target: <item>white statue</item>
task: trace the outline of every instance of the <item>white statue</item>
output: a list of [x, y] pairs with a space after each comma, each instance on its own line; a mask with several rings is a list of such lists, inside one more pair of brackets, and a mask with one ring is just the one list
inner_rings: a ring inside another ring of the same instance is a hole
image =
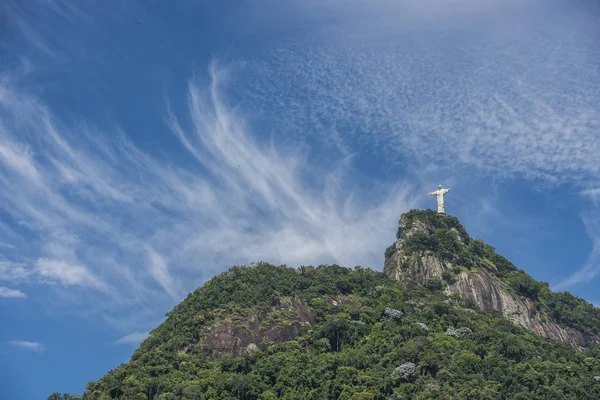
[[445, 214], [444, 201], [444, 196], [451, 190], [450, 188], [444, 189], [442, 189], [442, 185], [439, 185], [439, 186], [438, 190], [430, 193], [429, 194], [437, 197], [438, 211], [438, 213], [443, 214]]

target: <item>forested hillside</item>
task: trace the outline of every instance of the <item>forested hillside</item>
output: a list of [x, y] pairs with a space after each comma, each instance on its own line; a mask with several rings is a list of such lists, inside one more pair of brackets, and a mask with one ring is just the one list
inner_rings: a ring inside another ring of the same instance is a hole
[[[585, 348], [575, 348], [567, 343], [547, 339], [512, 322], [499, 313], [486, 311], [462, 294], [445, 290], [459, 279], [455, 275], [476, 273], [484, 260], [513, 295], [533, 303], [540, 313], [562, 326], [579, 330], [590, 335], [600, 332], [599, 311], [584, 301], [569, 294], [553, 294], [545, 284], [536, 282], [482, 242], [471, 239], [453, 217], [440, 216], [426, 211], [415, 211], [398, 235], [399, 243], [385, 253], [387, 259], [402, 251], [406, 266], [411, 255], [433, 256], [452, 261], [453, 270], [440, 278], [423, 280], [391, 279], [386, 274], [361, 267], [345, 268], [337, 265], [307, 266], [296, 269], [264, 263], [235, 267], [213, 278], [175, 307], [133, 354], [129, 362], [121, 365], [97, 381], [88, 384], [82, 396], [86, 400], [131, 399], [166, 400], [189, 399], [491, 399], [600, 399], [600, 346], [594, 343]], [[423, 226], [434, 227], [433, 231], [407, 240], [406, 234], [417, 222]]]

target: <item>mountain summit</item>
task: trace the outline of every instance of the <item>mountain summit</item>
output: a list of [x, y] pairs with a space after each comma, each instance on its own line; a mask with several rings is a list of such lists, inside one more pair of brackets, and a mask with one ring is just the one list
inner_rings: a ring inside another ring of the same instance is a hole
[[456, 217], [439, 214], [432, 211], [414, 210], [402, 215], [397, 233], [397, 241], [386, 250], [384, 271], [390, 278], [408, 283], [443, 289], [447, 293], [458, 293], [475, 304], [483, 311], [499, 313], [511, 321], [545, 338], [563, 341], [578, 349], [600, 342], [600, 313], [591, 305], [567, 293], [551, 293], [547, 283], [536, 281], [505, 258], [497, 254], [492, 246], [471, 238]]
[[[296, 399], [341, 399], [346, 400], [411, 399], [600, 399], [600, 310], [568, 293], [553, 293], [545, 282], [537, 282], [481, 241], [471, 238], [456, 218], [430, 211], [412, 210], [401, 216], [395, 242], [385, 251], [384, 273], [361, 267], [345, 268], [337, 265], [303, 266], [297, 269], [263, 263], [234, 267], [210, 280], [175, 307], [126, 362], [97, 381], [88, 384], [82, 398], [87, 400]], [[50, 399], [77, 398], [54, 393]]]

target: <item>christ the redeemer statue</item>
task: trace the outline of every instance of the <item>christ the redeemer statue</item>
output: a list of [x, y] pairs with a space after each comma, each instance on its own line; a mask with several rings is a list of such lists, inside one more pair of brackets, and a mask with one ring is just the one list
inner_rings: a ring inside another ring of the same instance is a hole
[[444, 201], [444, 197], [451, 189], [449, 188], [445, 189], [444, 190], [440, 184], [438, 190], [430, 193], [429, 194], [437, 197], [438, 213], [443, 214], [445, 214]]

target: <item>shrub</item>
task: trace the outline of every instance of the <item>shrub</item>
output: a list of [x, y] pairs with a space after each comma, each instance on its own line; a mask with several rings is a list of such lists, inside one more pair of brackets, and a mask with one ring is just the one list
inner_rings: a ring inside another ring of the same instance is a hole
[[393, 244], [387, 247], [385, 251], [385, 259], [387, 259], [393, 255], [393, 254], [396, 250], [396, 243], [393, 243]]
[[443, 283], [441, 279], [436, 277], [434, 277], [426, 280], [425, 286], [430, 290], [433, 291], [442, 290], [443, 288]]
[[395, 379], [408, 380], [416, 375], [416, 366], [413, 362], [408, 362], [402, 364], [396, 368], [392, 374], [392, 378]]
[[453, 270], [451, 270], [447, 269], [443, 271], [442, 276], [443, 279], [450, 284], [455, 283], [458, 279]]
[[471, 329], [467, 327], [463, 327], [459, 328], [449, 327], [446, 331], [445, 333], [446, 335], [458, 338], [472, 333]]
[[426, 324], [419, 322], [418, 322], [414, 324], [418, 326], [422, 329], [426, 331], [429, 331], [429, 329]]
[[383, 314], [387, 317], [395, 320], [400, 321], [403, 314], [400, 310], [389, 308], [386, 307], [384, 310]]

